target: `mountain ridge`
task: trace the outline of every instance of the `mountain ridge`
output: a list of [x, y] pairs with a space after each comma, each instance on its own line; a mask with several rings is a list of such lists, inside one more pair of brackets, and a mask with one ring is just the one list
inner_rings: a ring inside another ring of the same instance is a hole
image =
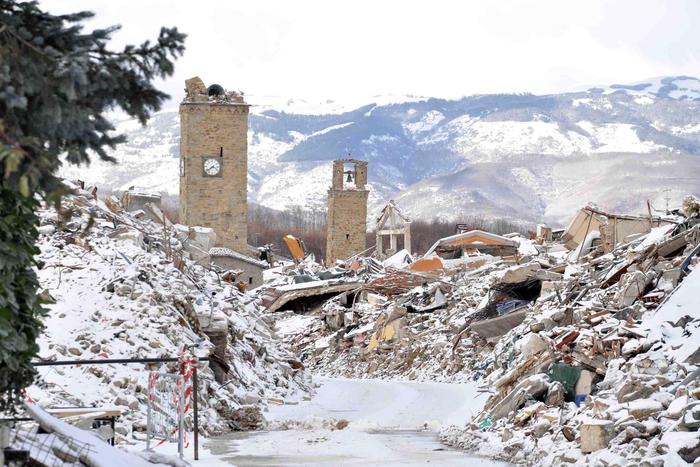
[[[643, 212], [647, 198], [657, 207], [664, 207], [667, 196], [676, 204], [686, 193], [700, 195], [700, 79], [679, 76], [558, 94], [485, 94], [452, 99], [414, 97], [385, 99], [385, 104], [370, 103], [335, 114], [343, 106], [334, 101], [326, 114], [312, 105], [305, 106], [316, 113], [287, 113], [295, 108], [289, 103], [276, 107], [262, 102], [250, 114], [248, 200], [280, 211], [297, 207], [324, 211], [330, 178], [330, 161], [347, 155], [369, 161], [370, 218], [390, 199], [395, 199], [411, 217], [427, 219], [437, 217], [450, 219], [465, 215], [485, 215], [529, 222], [565, 223], [577, 208], [591, 201], [605, 209], [623, 212]], [[117, 131], [126, 133], [128, 140], [111, 154], [121, 163], [113, 167], [99, 161], [88, 167], [63, 167], [62, 175], [88, 180], [106, 188], [119, 190], [132, 186], [148, 191], [178, 193], [179, 119], [176, 110], [158, 112], [144, 128], [130, 120], [117, 123]]]

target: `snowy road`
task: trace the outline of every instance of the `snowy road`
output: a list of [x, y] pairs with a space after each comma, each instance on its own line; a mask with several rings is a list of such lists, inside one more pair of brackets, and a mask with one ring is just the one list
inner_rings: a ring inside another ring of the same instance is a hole
[[[482, 466], [505, 465], [483, 459], [473, 458], [462, 452], [447, 448], [436, 441], [434, 430], [445, 424], [461, 424], [481, 408], [483, 401], [469, 385], [453, 384], [319, 378], [320, 387], [311, 401], [303, 401], [296, 405], [274, 406], [265, 416], [275, 424], [288, 429], [251, 433], [239, 433], [208, 441], [205, 446], [217, 458], [239, 466], [318, 465], [459, 465]], [[350, 423], [342, 431], [331, 427], [341, 419]]]

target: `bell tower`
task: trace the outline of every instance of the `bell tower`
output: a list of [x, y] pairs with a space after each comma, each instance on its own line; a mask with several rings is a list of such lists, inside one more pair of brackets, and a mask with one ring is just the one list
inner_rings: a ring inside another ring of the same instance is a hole
[[193, 226], [204, 226], [213, 228], [217, 236], [217, 245], [229, 248], [247, 255], [247, 139], [249, 106], [239, 93], [227, 92], [217, 83], [207, 88], [199, 77], [186, 80], [186, 95], [179, 107], [181, 132], [179, 170], [179, 216], [182, 223]]
[[328, 207], [326, 264], [331, 264], [338, 259], [343, 260], [360, 253], [366, 249], [366, 228], [367, 204], [369, 191], [366, 187], [367, 181], [367, 162], [353, 159], [335, 160], [333, 166], [332, 185], [328, 192]]

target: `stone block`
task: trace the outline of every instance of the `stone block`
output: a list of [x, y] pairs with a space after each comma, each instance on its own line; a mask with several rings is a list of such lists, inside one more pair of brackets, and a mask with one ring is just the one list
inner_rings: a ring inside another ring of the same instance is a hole
[[122, 241], [130, 242], [139, 247], [141, 247], [143, 243], [143, 235], [141, 232], [134, 229], [131, 229], [127, 231], [120, 233], [115, 238]]
[[700, 427], [700, 402], [696, 401], [688, 405], [683, 409], [683, 413], [681, 422], [681, 426], [688, 430], [697, 431]]
[[591, 453], [607, 447], [614, 434], [614, 425], [612, 421], [606, 420], [588, 420], [582, 424], [580, 428], [581, 444], [581, 451], [584, 453]]
[[201, 78], [200, 79], [198, 76], [185, 80], [186, 89], [188, 97], [194, 97], [200, 95], [207, 95], [207, 88]]
[[563, 384], [559, 381], [555, 381], [549, 385], [549, 386], [545, 400], [545, 403], [550, 406], [559, 407], [565, 400], [566, 394], [566, 390]]
[[689, 399], [687, 395], [682, 395], [674, 400], [668, 407], [665, 414], [670, 418], [675, 419], [680, 418], [686, 406], [688, 405]]
[[638, 420], [643, 420], [651, 416], [664, 410], [663, 405], [658, 401], [651, 399], [638, 399], [628, 403], [628, 412]]
[[534, 333], [528, 334], [519, 341], [520, 351], [524, 358], [529, 358], [545, 350], [549, 347], [548, 342], [546, 338], [538, 334]]
[[495, 405], [489, 411], [493, 420], [498, 420], [506, 416], [511, 412], [516, 410], [523, 406], [529, 397], [537, 398], [543, 395], [547, 392], [549, 385], [549, 379], [546, 375], [540, 374], [536, 374], [523, 379], [507, 396], [502, 399]]
[[587, 370], [582, 370], [578, 380], [575, 387], [575, 395], [590, 395], [592, 391], [592, 382], [595, 374]]

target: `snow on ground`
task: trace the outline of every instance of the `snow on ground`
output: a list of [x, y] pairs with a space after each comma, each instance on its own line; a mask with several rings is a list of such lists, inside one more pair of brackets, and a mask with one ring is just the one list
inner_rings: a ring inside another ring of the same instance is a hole
[[330, 415], [337, 419], [347, 419], [355, 429], [398, 429], [403, 430], [420, 429], [426, 427], [433, 429], [445, 424], [463, 423], [479, 412], [486, 397], [477, 393], [475, 386], [467, 383], [458, 384], [442, 383], [425, 383], [385, 380], [363, 380], [340, 378], [326, 378], [320, 377], [315, 380], [320, 383], [317, 393], [311, 401], [296, 405], [272, 406], [266, 417], [273, 422], [281, 423], [287, 420], [303, 420], [312, 421], [318, 418], [324, 418]]
[[648, 153], [663, 147], [648, 141], [642, 141], [638, 136], [635, 125], [618, 123], [596, 124], [586, 121], [580, 121], [576, 124], [592, 135], [592, 138], [595, 143], [593, 152], [598, 153], [626, 152], [641, 153]]
[[317, 320], [318, 319], [313, 316], [292, 314], [289, 318], [278, 320], [276, 323], [276, 332], [280, 335], [285, 336], [283, 335], [295, 334], [301, 331]]
[[644, 322], [646, 328], [650, 330], [650, 337], [666, 341], [674, 350], [670, 353], [677, 361], [684, 361], [700, 348], [700, 333], [696, 332], [691, 333], [685, 332], [674, 325], [681, 319], [688, 316], [692, 319], [698, 319], [700, 315], [700, 267], [696, 267], [684, 280], [673, 295], [656, 313]]
[[[233, 434], [208, 441], [204, 446], [215, 456], [240, 466], [251, 465], [391, 465], [462, 465], [487, 466], [504, 464], [473, 457], [461, 451], [447, 449], [436, 440], [433, 433], [424, 428], [435, 429], [445, 424], [462, 423], [480, 410], [484, 400], [470, 384], [425, 383], [332, 378], [317, 378], [320, 385], [315, 396], [310, 400], [291, 405], [271, 406], [266, 416], [277, 429], [249, 434]], [[340, 420], [348, 421], [348, 426], [338, 430]]]
[[534, 121], [483, 121], [464, 116], [453, 120], [445, 125], [446, 136], [451, 140], [451, 148], [460, 154], [479, 155], [475, 160], [482, 162], [495, 161], [505, 154], [542, 154], [565, 155], [589, 152], [591, 148], [591, 143], [585, 136], [572, 131], [562, 132], [556, 122]]
[[402, 125], [410, 134], [415, 135], [426, 132], [431, 130], [446, 118], [442, 112], [434, 110], [425, 113], [418, 122], [406, 123]]

